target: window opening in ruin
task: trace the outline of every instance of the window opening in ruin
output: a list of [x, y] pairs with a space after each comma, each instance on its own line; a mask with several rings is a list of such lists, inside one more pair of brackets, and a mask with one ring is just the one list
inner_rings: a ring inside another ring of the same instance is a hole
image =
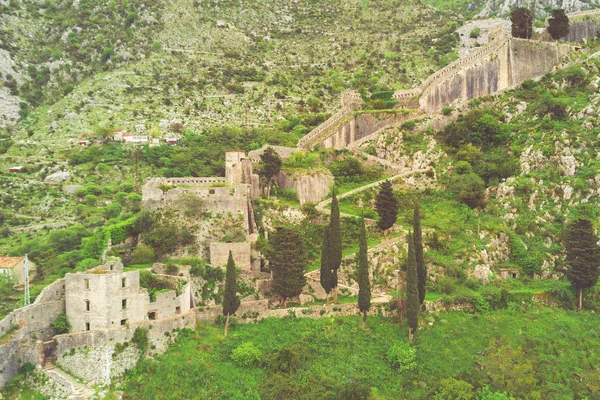
[[90, 323], [85, 323], [85, 329], [86, 331], [90, 331]]
[[153, 311], [148, 313], [148, 319], [151, 320], [156, 320], [157, 318], [157, 312], [155, 311]]
[[90, 289], [89, 279], [84, 279], [85, 290], [86, 289]]
[[215, 194], [215, 190], [213, 189], [209, 189], [209, 194]]
[[181, 312], [181, 308], [182, 307], [178, 306], [176, 308], [176, 314], [180, 314]]
[[110, 269], [112, 272], [113, 268], [113, 265], [110, 265]]
[[127, 307], [127, 301], [128, 300], [124, 299], [122, 301], [122, 308], [124, 311]]
[[517, 273], [512, 273], [512, 278], [517, 278]]
[[126, 286], [126, 278], [122, 278], [122, 282], [120, 283], [122, 283], [122, 287], [125, 288]]
[[128, 320], [126, 319], [122, 319], [120, 323], [122, 326], [126, 325]]
[[86, 307], [86, 311], [90, 311], [90, 302], [91, 301], [87, 300], [85, 302]]

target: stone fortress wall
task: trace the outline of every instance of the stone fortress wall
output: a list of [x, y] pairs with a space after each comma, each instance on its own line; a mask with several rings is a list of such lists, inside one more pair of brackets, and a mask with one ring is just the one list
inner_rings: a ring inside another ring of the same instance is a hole
[[[467, 56], [459, 59], [427, 77], [419, 87], [396, 91], [393, 97], [400, 102], [402, 107], [418, 104], [421, 110], [435, 112], [451, 104], [493, 94], [517, 86], [527, 79], [537, 78], [550, 71], [566, 56], [574, 49], [568, 44], [513, 38], [502, 23], [490, 29], [488, 44], [475, 50]], [[348, 105], [344, 100], [351, 91], [347, 90], [342, 95], [342, 108], [322, 124], [311, 131], [298, 142], [298, 148], [305, 149], [317, 145], [335, 148], [342, 148], [378, 130], [361, 129], [360, 118], [366, 115], [355, 112], [363, 105], [356, 100]], [[600, 31], [600, 9], [566, 14], [570, 19], [570, 32], [565, 41], [578, 41], [588, 37], [596, 37]], [[398, 124], [397, 120], [390, 119], [387, 125]], [[378, 128], [386, 126], [386, 122], [377, 123]], [[377, 125], [370, 121], [361, 121], [370, 125]], [[412, 115], [408, 119], [416, 117]]]
[[599, 36], [600, 32], [600, 9], [590, 10], [571, 13], [567, 14], [570, 20], [569, 27], [569, 33], [563, 40], [571, 42], [577, 42], [586, 38]]
[[60, 313], [65, 311], [64, 298], [64, 280], [60, 279], [43, 289], [36, 299], [34, 303], [28, 306], [14, 310], [0, 321], [0, 336], [9, 335], [9, 340], [4, 344], [0, 346], [0, 387], [4, 386], [16, 375], [19, 365], [26, 362], [37, 364], [39, 360], [39, 347], [42, 342], [52, 339], [53, 331], [50, 325]]

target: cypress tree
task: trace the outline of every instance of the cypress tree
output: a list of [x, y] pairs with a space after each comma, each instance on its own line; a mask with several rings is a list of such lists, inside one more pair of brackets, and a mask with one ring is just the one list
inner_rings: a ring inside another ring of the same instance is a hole
[[517, 7], [512, 10], [511, 15], [511, 30], [512, 36], [518, 38], [529, 39], [532, 37], [533, 29], [533, 16], [532, 11], [525, 7]]
[[223, 315], [226, 316], [224, 335], [227, 336], [229, 326], [230, 316], [236, 313], [241, 301], [237, 295], [237, 286], [235, 272], [235, 264], [230, 250], [226, 270], [225, 285], [223, 301]]
[[261, 156], [260, 155], [261, 160], [260, 164], [262, 168], [261, 170], [261, 174], [265, 179], [265, 186], [267, 190], [267, 197], [271, 196], [270, 195], [270, 191], [274, 178], [279, 174], [282, 165], [282, 161], [280, 157], [276, 151], [271, 147], [267, 147]]
[[548, 24], [547, 31], [553, 39], [558, 41], [559, 39], [568, 35], [570, 29], [569, 22], [570, 22], [568, 17], [565, 13], [564, 9], [553, 9], [552, 12], [552, 17], [548, 19]]
[[566, 253], [566, 257], [565, 262], [567, 267], [563, 272], [572, 285], [578, 292], [578, 309], [582, 310], [582, 301], [583, 289], [589, 288], [595, 286], [600, 275], [600, 248], [598, 245], [598, 238], [595, 234], [591, 221], [582, 218], [578, 218], [567, 225], [564, 238]]
[[371, 302], [371, 290], [369, 278], [369, 271], [367, 253], [367, 243], [364, 216], [361, 219], [361, 225], [359, 239], [359, 250], [358, 257], [357, 276], [359, 288], [358, 301], [359, 310], [363, 313], [362, 324], [362, 329], [364, 329], [368, 310], [369, 310]]
[[408, 239], [408, 256], [406, 284], [407, 286], [407, 298], [406, 303], [407, 317], [409, 329], [409, 341], [412, 341], [418, 325], [418, 317], [420, 305], [419, 304], [418, 281], [418, 277], [415, 253], [415, 249], [413, 235], [409, 232]]
[[271, 290], [273, 294], [281, 298], [284, 308], [286, 308], [288, 298], [296, 297], [300, 295], [306, 283], [306, 278], [304, 272], [306, 265], [306, 255], [302, 239], [296, 232], [288, 228], [278, 228], [272, 236], [271, 243], [271, 249], [268, 253], [267, 257], [273, 274], [273, 278]]
[[387, 180], [381, 183], [375, 202], [375, 209], [380, 218], [377, 224], [381, 230], [385, 231], [395, 224], [399, 207], [398, 201], [394, 195], [391, 182]]
[[422, 237], [422, 231], [420, 221], [420, 205], [417, 201], [417, 203], [414, 210], [413, 219], [414, 242], [415, 246], [415, 255], [417, 268], [418, 278], [419, 304], [423, 304], [426, 292], [427, 272], [426, 266], [424, 261]]
[[330, 259], [331, 251], [329, 228], [327, 225], [324, 230], [323, 242], [321, 256], [320, 279], [321, 286], [322, 286], [326, 293], [326, 304], [328, 304], [328, 298], [331, 291], [333, 287], [333, 277]]
[[338, 284], [337, 279], [337, 273], [341, 263], [342, 257], [341, 234], [340, 214], [338, 201], [334, 189], [332, 195], [331, 211], [329, 227], [330, 243], [330, 256], [329, 254], [330, 265], [334, 276], [332, 280], [334, 291], [334, 303], [337, 303]]

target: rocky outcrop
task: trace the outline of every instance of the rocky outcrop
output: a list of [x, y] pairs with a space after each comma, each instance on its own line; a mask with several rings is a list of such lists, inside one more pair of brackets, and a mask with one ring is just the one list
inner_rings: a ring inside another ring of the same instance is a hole
[[301, 205], [305, 203], [317, 203], [329, 194], [330, 188], [334, 181], [333, 175], [328, 170], [322, 169], [312, 169], [292, 172], [287, 172], [281, 171], [277, 179], [279, 187], [283, 189], [292, 189], [296, 191], [297, 198]]

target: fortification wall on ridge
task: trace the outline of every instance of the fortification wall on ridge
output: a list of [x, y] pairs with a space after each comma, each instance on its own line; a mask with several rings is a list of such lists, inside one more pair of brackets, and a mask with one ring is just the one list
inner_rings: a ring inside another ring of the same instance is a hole
[[537, 78], [550, 71], [559, 64], [560, 60], [571, 52], [571, 47], [567, 44], [558, 44], [554, 42], [534, 41], [530, 40], [513, 38], [511, 42], [511, 56], [512, 86], [516, 86], [528, 79]]
[[[567, 15], [570, 21], [569, 24], [569, 32], [567, 36], [561, 39], [570, 42], [576, 42], [589, 37], [597, 37], [600, 32], [600, 9], [595, 10], [590, 10], [572, 13], [568, 13]], [[548, 23], [547, 19], [546, 23]]]
[[383, 127], [403, 122], [415, 116], [408, 113], [396, 113], [359, 114], [355, 116], [348, 122], [339, 126], [324, 139], [313, 144], [319, 144], [323, 147], [328, 148], [344, 149], [350, 144], [367, 136]]

